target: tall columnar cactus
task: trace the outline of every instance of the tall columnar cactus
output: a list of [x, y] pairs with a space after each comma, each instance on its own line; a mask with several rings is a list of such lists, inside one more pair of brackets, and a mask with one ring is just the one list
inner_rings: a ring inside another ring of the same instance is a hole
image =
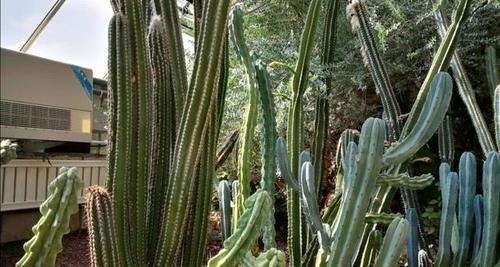
[[[451, 60], [451, 66], [457, 86], [459, 94], [463, 101], [468, 111], [475, 129], [482, 149], [484, 154], [488, 153], [490, 151], [495, 151], [495, 145], [489, 132], [488, 127], [482, 114], [476, 99], [475, 94], [460, 57], [457, 52], [453, 52]], [[436, 20], [438, 31], [442, 39], [445, 39], [448, 27], [448, 23], [442, 7], [440, 10], [436, 11], [434, 15]]]
[[476, 195], [474, 198], [474, 230], [475, 228], [473, 247], [472, 257], [474, 260], [479, 253], [481, 242], [482, 233], [483, 221], [483, 212], [484, 214], [483, 207], [483, 200], [482, 195]]
[[[253, 63], [255, 60], [255, 55], [250, 52], [246, 44], [243, 29], [243, 11], [237, 6], [232, 9], [232, 18], [230, 26], [230, 36], [239, 60], [245, 67], [248, 89], [247, 93], [248, 97], [248, 103], [246, 107], [244, 121], [242, 127], [242, 134], [239, 145], [238, 164], [238, 177], [240, 189], [240, 195], [242, 198], [240, 203], [244, 203], [245, 199], [250, 196], [251, 167], [252, 163], [251, 158], [252, 154], [253, 140], [255, 129], [257, 122], [257, 85], [255, 69]], [[243, 207], [239, 207], [239, 213], [243, 212]]]
[[491, 46], [489, 46], [485, 48], [485, 59], [486, 73], [488, 85], [489, 89], [490, 88], [491, 95], [493, 98], [494, 94], [494, 91], [499, 83], [497, 65], [497, 60], [496, 51], [495, 47]]
[[[230, 1], [205, 1], [202, 6], [206, 11], [197, 25], [196, 53], [192, 77], [188, 87], [177, 5], [176, 1], [121, 1], [113, 0], [112, 5], [115, 13], [110, 24], [109, 61], [110, 128], [109, 175], [107, 187], [111, 197], [112, 211], [100, 212], [87, 215], [96, 221], [112, 214], [113, 247], [120, 266], [171, 266], [179, 263], [196, 266], [202, 257], [206, 235], [207, 214], [215, 159], [215, 150], [226, 78], [227, 57], [225, 52], [227, 25]], [[98, 247], [102, 241], [98, 238], [91, 237], [91, 246]], [[95, 191], [89, 197], [98, 199]], [[196, 241], [186, 245], [187, 239]]]
[[459, 185], [458, 208], [458, 219], [459, 241], [459, 246], [453, 261], [453, 266], [464, 266], [469, 253], [469, 249], [472, 232], [473, 204], [476, 188], [476, 160], [474, 154], [467, 152], [462, 154], [459, 165]]
[[16, 263], [16, 266], [54, 266], [57, 254], [62, 251], [62, 236], [70, 232], [69, 223], [71, 215], [78, 211], [78, 198], [82, 188], [83, 183], [77, 173], [77, 169], [64, 167], [60, 169], [59, 174], [50, 184], [48, 189], [50, 194], [47, 200], [43, 202], [40, 207], [40, 211], [42, 215], [38, 222], [32, 229], [34, 236], [24, 244], [25, 255]]
[[381, 246], [383, 241], [383, 236], [379, 230], [372, 230], [368, 236], [367, 242], [365, 247], [361, 258], [360, 267], [366, 267], [373, 266], [374, 263], [377, 256], [380, 251]]
[[[329, 115], [329, 95], [332, 89], [332, 79], [326, 76], [323, 80], [326, 88], [325, 92], [321, 94], [316, 98], [315, 109], [314, 132], [314, 137], [312, 143], [312, 156], [313, 164], [315, 169], [317, 189], [318, 193], [321, 186], [321, 181], [324, 175], [325, 165], [323, 160], [325, 153], [325, 146], [328, 139]], [[337, 19], [340, 8], [340, 0], [328, 0], [326, 4], [326, 12], [324, 16], [323, 29], [321, 45], [321, 64], [325, 67], [330, 67], [333, 63], [336, 44], [336, 37]]]
[[494, 92], [494, 119], [496, 136], [496, 140], [497, 146], [500, 152], [500, 85], [497, 85]]
[[[293, 96], [289, 107], [287, 129], [287, 141], [290, 154], [289, 157], [293, 177], [297, 178], [300, 167], [298, 161], [300, 152], [303, 148], [303, 95], [307, 87], [310, 61], [314, 44], [316, 29], [318, 23], [321, 4], [321, 0], [313, 0], [309, 5], [307, 16], [303, 32], [301, 38], [298, 60], [296, 64], [294, 75], [291, 84]], [[288, 186], [287, 191], [288, 236], [287, 237], [287, 244], [290, 257], [290, 266], [299, 266], [302, 253], [301, 248], [303, 240], [302, 236], [303, 232], [301, 225], [301, 213], [298, 193]]]

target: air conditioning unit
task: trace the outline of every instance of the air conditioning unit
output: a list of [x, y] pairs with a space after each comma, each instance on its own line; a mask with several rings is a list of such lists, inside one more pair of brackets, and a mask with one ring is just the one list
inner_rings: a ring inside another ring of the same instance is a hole
[[41, 140], [90, 143], [92, 136], [92, 104], [93, 100], [92, 75], [92, 70], [46, 59], [2, 48], [1, 53], [1, 97], [0, 136], [3, 138]]

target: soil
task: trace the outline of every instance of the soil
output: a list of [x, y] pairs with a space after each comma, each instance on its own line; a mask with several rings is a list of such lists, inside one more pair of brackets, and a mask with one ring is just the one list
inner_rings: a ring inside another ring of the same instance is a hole
[[[63, 237], [63, 251], [57, 255], [56, 266], [59, 267], [83, 267], [90, 266], [90, 259], [88, 243], [88, 235], [87, 230], [81, 230], [68, 234]], [[219, 218], [218, 212], [210, 212], [209, 216], [208, 239], [206, 249], [206, 258], [213, 256], [220, 250], [222, 243], [220, 231]], [[3, 244], [0, 245], [0, 266], [5, 267], [15, 266], [15, 263], [24, 255], [23, 245], [25, 241], [17, 241]]]

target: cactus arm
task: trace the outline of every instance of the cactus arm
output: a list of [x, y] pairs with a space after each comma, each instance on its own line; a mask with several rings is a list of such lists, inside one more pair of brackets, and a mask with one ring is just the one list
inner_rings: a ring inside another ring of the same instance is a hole
[[474, 198], [474, 222], [475, 228], [473, 244], [473, 248], [472, 259], [475, 259], [478, 254], [479, 254], [481, 242], [482, 233], [483, 221], [484, 223], [483, 216], [483, 200], [482, 195], [477, 194]]
[[409, 223], [409, 229], [407, 239], [407, 259], [409, 267], [418, 267], [418, 253], [419, 249], [418, 244], [418, 225], [417, 216], [416, 212], [414, 208], [409, 208], [406, 213], [406, 217]]
[[377, 214], [370, 213], [366, 213], [365, 218], [365, 222], [368, 224], [382, 224], [389, 225], [395, 218], [400, 217], [401, 217], [401, 214], [397, 213], [375, 213]]
[[210, 117], [206, 115], [214, 112], [216, 99], [221, 61], [226, 33], [226, 26], [229, 10], [230, 0], [223, 1], [208, 1], [205, 8], [198, 50], [195, 60], [192, 78], [189, 88], [180, 125], [175, 154], [173, 160], [172, 173], [166, 197], [164, 208], [165, 212], [163, 220], [163, 230], [159, 248], [156, 253], [155, 266], [173, 266], [179, 249], [184, 227], [183, 222], [187, 219], [189, 200], [189, 193], [192, 189], [193, 179], [195, 175], [195, 167], [202, 148], [205, 144], [206, 138], [204, 133], [208, 127], [216, 127], [208, 122]]
[[454, 10], [452, 21], [445, 35], [442, 39], [440, 45], [433, 58], [433, 61], [421, 86], [414, 105], [413, 105], [408, 118], [403, 128], [402, 137], [406, 137], [411, 130], [413, 129], [424, 106], [425, 99], [426, 99], [434, 77], [438, 72], [443, 71], [448, 67], [457, 42], [459, 34], [468, 16], [470, 6], [472, 1], [468, 0], [462, 0], [458, 1]]
[[497, 147], [499, 150], [500, 152], [500, 85], [497, 85], [497, 86], [494, 92], [494, 121], [495, 125], [496, 139]]
[[384, 162], [391, 164], [395, 164], [402, 163], [417, 152], [433, 135], [441, 123], [445, 115], [451, 100], [452, 90], [452, 81], [450, 75], [442, 72], [437, 74], [434, 78], [424, 106], [423, 106], [419, 117], [411, 131], [402, 141], [391, 147], [384, 153]]
[[381, 119], [368, 118], [363, 125], [359, 145], [359, 151], [357, 157], [357, 166], [355, 175], [350, 182], [343, 199], [337, 226], [335, 230], [331, 247], [331, 255], [327, 266], [351, 266], [355, 259], [363, 231], [365, 221], [364, 217], [370, 201], [371, 195], [367, 192], [372, 192], [376, 182], [376, 177], [382, 168], [381, 159], [384, 150], [383, 143], [385, 135], [385, 130], [384, 123]]
[[499, 224], [499, 220], [498, 220], [500, 212], [499, 205], [500, 179], [500, 154], [495, 152], [489, 152], [483, 166], [483, 177], [482, 181], [483, 187], [484, 226], [483, 227], [480, 251], [478, 256], [479, 264], [478, 266], [482, 266], [486, 267], [493, 266], [495, 259], [495, 253]]
[[69, 224], [70, 216], [78, 211], [78, 199], [83, 183], [77, 174], [76, 168], [69, 168], [62, 167], [59, 175], [50, 183], [49, 188], [50, 195], [46, 201], [40, 207], [41, 217], [37, 224], [32, 228], [34, 236], [23, 245], [25, 252], [24, 256], [16, 263], [16, 267], [39, 266], [55, 266], [56, 256], [62, 249], [62, 236], [70, 232]]
[[221, 228], [223, 239], [226, 240], [231, 234], [231, 211], [230, 206], [231, 196], [231, 192], [227, 180], [223, 180], [219, 182], [218, 191], [219, 202], [219, 206], [221, 221]]
[[399, 120], [401, 113], [399, 105], [396, 99], [395, 94], [389, 79], [387, 71], [378, 51], [375, 40], [363, 5], [361, 0], [352, 0], [348, 2], [347, 9], [348, 16], [350, 16], [352, 30], [357, 33], [358, 39], [360, 40], [363, 59], [368, 66], [377, 90], [377, 93], [381, 94], [381, 100], [383, 105], [384, 113], [387, 117], [386, 122], [390, 130], [389, 135], [392, 142], [399, 138], [401, 131]]
[[383, 241], [382, 234], [377, 230], [371, 230], [368, 236], [367, 242], [365, 247], [361, 258], [360, 267], [366, 267], [373, 266], [375, 260], [382, 244], [382, 239]]
[[89, 187], [86, 203], [86, 209], [88, 228], [90, 243], [90, 251], [91, 263], [93, 267], [106, 266], [120, 266], [116, 252], [116, 243], [113, 228], [112, 206], [111, 199], [106, 190], [97, 186]]
[[[313, 165], [315, 168], [317, 190], [318, 194], [321, 186], [321, 181], [324, 175], [325, 165], [323, 158], [324, 157], [326, 141], [328, 140], [329, 114], [329, 104], [328, 99], [332, 86], [331, 79], [327, 77], [324, 80], [326, 87], [325, 95], [319, 95], [316, 100], [316, 110], [314, 122], [314, 135], [312, 143], [313, 161]], [[326, 6], [326, 11], [324, 21], [324, 25], [321, 48], [322, 52], [321, 59], [321, 63], [324, 67], [333, 64], [335, 45], [336, 47], [336, 37], [337, 17], [339, 13], [340, 5], [340, 0], [328, 0]]]
[[453, 262], [453, 266], [464, 266], [469, 254], [469, 248], [472, 231], [473, 208], [473, 204], [476, 187], [476, 160], [473, 154], [469, 152], [466, 152], [461, 155], [459, 166], [459, 186], [458, 209], [458, 219], [459, 241], [459, 245], [458, 250], [455, 254]]
[[454, 146], [453, 131], [451, 117], [448, 115], [446, 115], [438, 131], [438, 136], [439, 156], [441, 161], [450, 164], [454, 161]]
[[[457, 86], [459, 94], [467, 109], [471, 118], [484, 154], [490, 151], [495, 151], [495, 145], [489, 131], [486, 123], [478, 105], [474, 91], [458, 53], [455, 51], [451, 60], [451, 66]], [[435, 18], [438, 28], [438, 32], [442, 39], [444, 39], [447, 28], [447, 21], [442, 9], [442, 8], [434, 13]]]
[[250, 54], [248, 47], [246, 45], [243, 29], [243, 12], [240, 7], [237, 5], [232, 8], [232, 18], [229, 29], [231, 39], [237, 55], [240, 60], [245, 67], [248, 87], [247, 96], [248, 94], [248, 103], [246, 107], [241, 139], [240, 139], [238, 159], [238, 173], [239, 185], [241, 190], [242, 204], [244, 200], [249, 197], [250, 193], [251, 167], [252, 163], [251, 159], [254, 133], [257, 122], [257, 83], [256, 79], [255, 68], [253, 64], [254, 56]]
[[[317, 23], [319, 19], [319, 13], [321, 5], [321, 0], [313, 0], [309, 5], [305, 26], [302, 33], [298, 59], [292, 81], [293, 99], [289, 107], [288, 120], [287, 137], [290, 161], [292, 168], [291, 172], [294, 177], [298, 177], [299, 168], [298, 161], [299, 152], [303, 149], [303, 104], [302, 99], [308, 83], [309, 68], [309, 64], [313, 49]], [[287, 201], [288, 229], [287, 244], [290, 257], [290, 266], [295, 267], [300, 264], [301, 253], [301, 228], [301, 213], [298, 193], [291, 188], [287, 188]]]
[[232, 235], [224, 242], [224, 248], [216, 255], [210, 259], [207, 266], [209, 267], [224, 266], [234, 266], [242, 259], [249, 250], [251, 245], [256, 241], [260, 234], [262, 228], [268, 220], [269, 212], [272, 207], [272, 201], [267, 191], [259, 190], [247, 199], [245, 205], [246, 209], [239, 219], [237, 225], [236, 229]]
[[425, 174], [418, 176], [410, 177], [407, 172], [402, 174], [394, 175], [383, 174], [379, 175], [377, 179], [377, 183], [381, 185], [383, 184], [386, 185], [414, 190], [419, 190], [424, 188], [430, 185], [434, 181], [434, 177], [430, 174]]
[[395, 218], [388, 228], [385, 236], [378, 256], [374, 264], [374, 267], [384, 267], [397, 266], [400, 255], [405, 243], [409, 227], [409, 224], [407, 220], [403, 218]]
[[499, 83], [498, 80], [498, 71], [496, 65], [497, 67], [497, 59], [495, 47], [491, 46], [489, 46], [485, 48], [485, 56], [486, 74], [489, 88], [490, 88], [491, 95], [493, 98], [494, 92], [494, 91]]
[[276, 141], [276, 155], [278, 164], [281, 174], [287, 185], [288, 186], [292, 187], [292, 189], [298, 192], [301, 190], [298, 182], [292, 175], [288, 158], [288, 154], [285, 140], [281, 137], [277, 137], [279, 138]]
[[453, 220], [455, 216], [456, 205], [458, 192], [458, 176], [455, 172], [451, 172], [445, 177], [440, 177], [440, 179], [445, 181], [440, 181], [440, 184], [445, 186], [441, 187], [443, 197], [442, 200], [442, 208], [440, 224], [439, 241], [439, 245], [438, 252], [435, 265], [437, 267], [446, 266], [450, 266], [451, 262], [451, 240], [452, 236]]

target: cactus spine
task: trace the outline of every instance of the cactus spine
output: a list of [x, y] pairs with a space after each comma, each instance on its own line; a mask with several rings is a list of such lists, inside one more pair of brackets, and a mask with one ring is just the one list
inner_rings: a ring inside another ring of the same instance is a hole
[[[321, 0], [313, 0], [309, 5], [307, 16], [304, 29], [302, 33], [299, 51], [299, 55], [292, 82], [293, 99], [289, 106], [287, 132], [287, 139], [289, 151], [289, 159], [292, 167], [291, 172], [294, 178], [298, 176], [300, 166], [298, 162], [299, 153], [303, 148], [303, 95], [307, 87], [309, 71], [309, 65], [313, 47], [316, 28], [319, 18], [319, 13], [321, 5]], [[302, 243], [302, 236], [301, 215], [299, 199], [299, 195], [293, 188], [287, 187], [287, 201], [288, 229], [287, 244], [290, 257], [290, 267], [299, 266], [302, 253], [301, 249]]]
[[34, 236], [28, 241], [23, 246], [25, 253], [23, 257], [15, 264], [19, 267], [36, 266], [55, 266], [56, 256], [62, 249], [62, 236], [70, 232], [69, 224], [70, 216], [78, 211], [78, 196], [84, 184], [78, 176], [76, 168], [68, 168], [64, 167], [60, 169], [60, 174], [50, 184], [48, 189], [50, 194], [47, 200], [43, 202], [40, 207], [40, 211], [42, 215], [38, 222], [32, 229]]

